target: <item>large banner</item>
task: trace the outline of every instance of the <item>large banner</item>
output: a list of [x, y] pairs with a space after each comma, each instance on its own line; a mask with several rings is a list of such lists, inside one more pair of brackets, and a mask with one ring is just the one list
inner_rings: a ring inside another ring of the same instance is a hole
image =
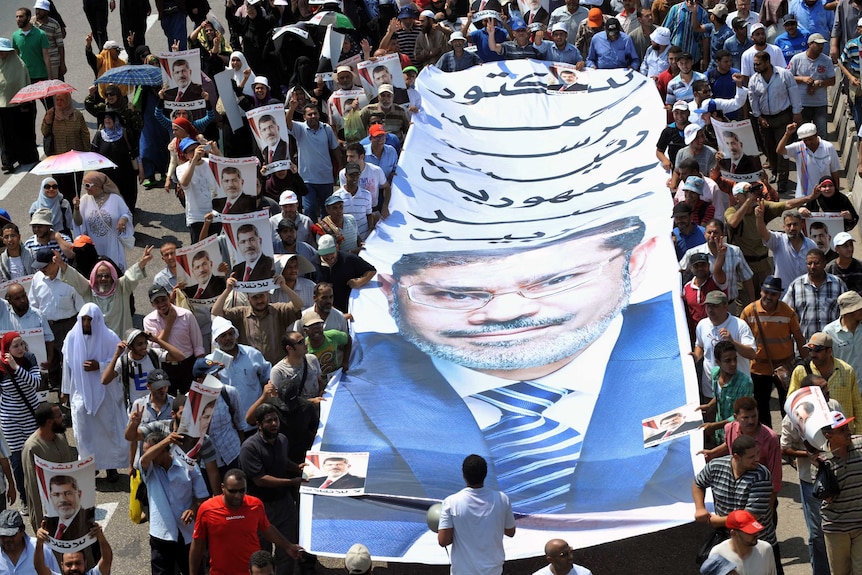
[[553, 76], [544, 64], [525, 60], [493, 63], [454, 74], [427, 67], [417, 81], [424, 105], [409, 132], [394, 181], [390, 216], [378, 225], [362, 255], [379, 271], [374, 281], [353, 294], [356, 360], [347, 374], [329, 384], [314, 452], [368, 453], [370, 465], [363, 496], [337, 498], [303, 494], [300, 544], [315, 554], [343, 555], [358, 538], [381, 560], [445, 564], [449, 558], [425, 523], [428, 507], [465, 487], [460, 468], [467, 454], [481, 454], [490, 464], [485, 486], [509, 493], [517, 519], [517, 536], [505, 539], [507, 559], [540, 555], [548, 539], [561, 536], [580, 548], [692, 522], [691, 481], [703, 460], [693, 455], [702, 445], [701, 434], [682, 436], [645, 448], [642, 421], [698, 401], [671, 237], [671, 202], [653, 148], [664, 125], [662, 106], [652, 81], [629, 70], [591, 70], [588, 91], [548, 94]]

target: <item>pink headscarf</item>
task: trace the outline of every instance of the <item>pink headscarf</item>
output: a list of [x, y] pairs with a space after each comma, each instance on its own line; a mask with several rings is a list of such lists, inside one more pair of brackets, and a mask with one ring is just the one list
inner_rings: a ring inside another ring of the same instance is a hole
[[[89, 282], [94, 294], [103, 297], [109, 297], [113, 295], [116, 289], [118, 281], [118, 274], [116, 268], [108, 262], [104, 261], [101, 261], [96, 263], [91, 272], [89, 278]], [[108, 292], [102, 293], [98, 291], [97, 271], [103, 266], [108, 268], [111, 274], [113, 281], [112, 287]]]

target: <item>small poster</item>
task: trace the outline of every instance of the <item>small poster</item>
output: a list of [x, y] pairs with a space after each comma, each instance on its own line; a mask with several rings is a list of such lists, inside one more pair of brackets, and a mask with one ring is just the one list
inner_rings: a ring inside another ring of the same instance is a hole
[[369, 453], [365, 452], [352, 453], [330, 452], [307, 452], [303, 477], [308, 478], [308, 482], [304, 482], [300, 488], [300, 493], [331, 496], [352, 496], [364, 494], [368, 467]]
[[759, 181], [762, 168], [757, 144], [750, 120], [746, 120], [734, 122], [722, 122], [712, 117], [711, 122], [714, 128], [720, 152], [725, 156], [719, 163], [722, 177], [735, 181], [752, 182]]
[[0, 282], [0, 298], [5, 298], [8, 288], [12, 285], [17, 284], [21, 284], [25, 291], [29, 293], [30, 288], [34, 276], [32, 275], [22, 276], [22, 277], [6, 281]]
[[183, 411], [177, 431], [184, 437], [182, 443], [179, 447], [188, 460], [193, 460], [202, 446], [204, 438], [208, 432], [215, 407], [215, 403], [221, 393], [222, 383], [214, 375], [207, 375], [203, 382], [192, 382], [187, 396], [186, 405]]
[[333, 93], [329, 100], [329, 110], [330, 122], [334, 129], [338, 130], [343, 128], [344, 122], [344, 116], [348, 114], [357, 114], [357, 119], [361, 109], [369, 103], [368, 98], [364, 90], [358, 88], [351, 90], [338, 90]]
[[362, 85], [372, 102], [377, 102], [378, 90], [381, 85], [388, 84], [393, 86], [395, 104], [405, 104], [409, 103], [409, 97], [401, 68], [399, 53], [393, 53], [370, 60], [359, 62], [358, 71]]
[[223, 262], [217, 236], [209, 236], [200, 242], [177, 249], [177, 283], [184, 285], [183, 290], [193, 303], [199, 303], [211, 306], [226, 287], [226, 274], [229, 270], [228, 262]]
[[267, 209], [258, 212], [243, 214], [226, 214], [222, 216], [223, 226], [227, 239], [233, 266], [231, 272], [237, 281], [237, 289], [244, 292], [257, 293], [275, 288], [274, 276], [275, 272], [273, 255], [272, 230]]
[[647, 419], [643, 420], [642, 428], [644, 440], [644, 447], [652, 447], [683, 436], [690, 435], [698, 431], [703, 422], [702, 412], [698, 410], [698, 403], [691, 403]]
[[589, 73], [585, 70], [578, 71], [574, 65], [557, 62], [548, 68], [553, 75], [554, 83], [548, 85], [547, 90], [549, 94], [586, 93], [589, 89]]
[[217, 186], [212, 202], [213, 210], [220, 215], [225, 213], [236, 214], [257, 211], [258, 207], [257, 174], [259, 163], [258, 159], [254, 157], [238, 158], [230, 158], [218, 156], [209, 156], [209, 166], [213, 173]]
[[823, 427], [831, 425], [833, 421], [831, 411], [820, 387], [816, 385], [803, 387], [787, 397], [784, 407], [789, 417], [791, 422], [804, 438], [807, 445], [815, 450], [826, 450], [827, 440], [821, 431]]
[[285, 117], [285, 110], [283, 104], [275, 104], [252, 109], [246, 113], [252, 133], [260, 150], [263, 164], [266, 168], [265, 173], [267, 175], [278, 171], [290, 169], [290, 164], [288, 140], [289, 134]]
[[195, 119], [202, 116], [207, 103], [203, 100], [203, 95], [199, 49], [183, 51], [173, 52], [163, 52], [158, 55], [165, 89], [164, 98], [164, 107], [169, 110], [178, 109], [196, 110]]
[[48, 546], [54, 551], [61, 553], [80, 551], [93, 544], [97, 540], [88, 534], [95, 523], [95, 465], [93, 456], [80, 461], [55, 463], [34, 456], [38, 486], [49, 538]]
[[817, 244], [817, 247], [826, 253], [833, 249], [832, 244], [834, 237], [839, 233], [844, 231], [844, 225], [845, 221], [842, 215], [836, 212], [812, 212], [810, 217], [805, 218], [807, 232], [807, 236]]

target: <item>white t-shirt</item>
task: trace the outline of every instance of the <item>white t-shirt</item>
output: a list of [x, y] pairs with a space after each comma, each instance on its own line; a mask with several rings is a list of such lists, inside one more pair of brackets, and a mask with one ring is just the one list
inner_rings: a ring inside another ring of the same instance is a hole
[[[134, 403], [138, 399], [149, 395], [149, 391], [147, 388], [147, 376], [155, 367], [150, 359], [149, 354], [145, 354], [142, 360], [134, 360], [130, 355], [126, 354], [130, 365], [133, 376], [129, 378], [129, 391], [130, 403]], [[160, 362], [166, 361], [167, 354], [167, 350], [152, 348]], [[122, 359], [118, 359], [115, 365], [114, 372], [122, 385], [122, 378], [121, 374], [122, 366]]]
[[[590, 570], [578, 565], [572, 565], [572, 569], [568, 575], [592, 575], [592, 572]], [[550, 564], [540, 569], [533, 573], [533, 575], [555, 575], [551, 570]]]
[[771, 545], [764, 541], [758, 541], [756, 545], [748, 557], [743, 560], [734, 552], [730, 546], [730, 539], [716, 545], [710, 552], [709, 556], [719, 555], [727, 559], [736, 565], [736, 571], [741, 575], [776, 575], [777, 573], [773, 551]]
[[505, 556], [503, 544], [504, 530], [514, 528], [515, 522], [511, 504], [506, 494], [486, 487], [478, 488], [467, 487], [443, 500], [438, 529], [454, 528], [454, 541], [451, 554], [451, 575], [501, 575]]
[[[188, 186], [183, 188], [186, 200], [186, 225], [203, 222], [206, 215], [212, 211], [212, 200], [213, 194], [217, 187], [215, 179], [208, 161], [205, 157], [200, 165], [196, 165], [191, 181]], [[177, 180], [181, 180], [191, 164], [187, 162], [175, 168]]]
[[[721, 325], [713, 325], [710, 319], [706, 317], [697, 324], [696, 331], [696, 345], [704, 349], [703, 376], [701, 383], [701, 391], [708, 399], [713, 397], [710, 375], [715, 364], [714, 355], [714, 346], [720, 339], [719, 331], [726, 328], [733, 340], [753, 349], [757, 349], [756, 341], [747, 323], [729, 313], [727, 318]], [[750, 376], [750, 361], [738, 354], [738, 362], [737, 367], [738, 371]]]
[[[366, 161], [365, 167], [360, 175], [359, 187], [367, 191], [371, 194], [372, 202], [372, 208], [376, 210], [379, 200], [379, 193], [380, 187], [387, 183], [386, 173], [378, 166]], [[339, 173], [339, 184], [342, 188], [346, 183], [346, 178], [345, 171], [343, 168]]]

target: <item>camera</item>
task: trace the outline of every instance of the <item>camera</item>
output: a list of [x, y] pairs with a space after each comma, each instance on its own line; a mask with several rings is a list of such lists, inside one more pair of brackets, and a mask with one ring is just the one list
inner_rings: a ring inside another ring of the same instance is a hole
[[752, 195], [761, 196], [764, 186], [761, 182], [757, 182], [750, 185], [750, 186], [746, 191]]

